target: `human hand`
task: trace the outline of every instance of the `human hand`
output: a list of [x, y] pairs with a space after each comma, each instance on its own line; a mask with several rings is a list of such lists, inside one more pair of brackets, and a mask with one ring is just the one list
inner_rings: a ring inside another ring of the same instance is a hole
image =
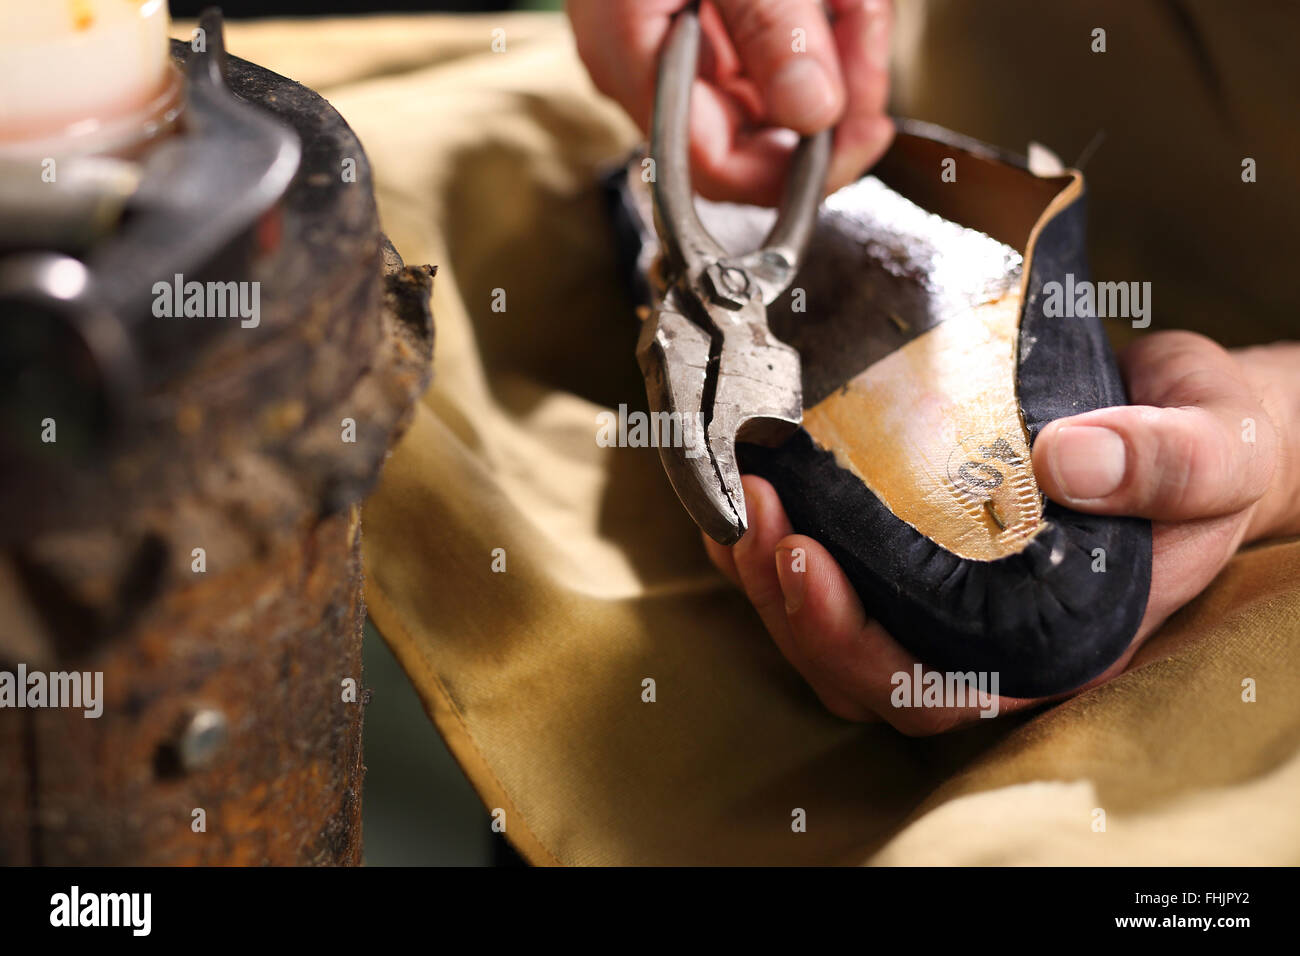
[[[884, 153], [893, 135], [893, 124], [886, 115], [891, 0], [830, 0], [831, 23], [820, 0], [712, 0], [701, 5], [704, 55], [692, 95], [690, 151], [695, 189], [709, 199], [777, 205], [796, 139], [789, 131], [809, 135], [835, 125], [835, 142], [828, 175], [828, 193], [855, 180]], [[644, 131], [649, 129], [659, 54], [673, 16], [688, 0], [568, 0], [568, 11], [581, 57], [599, 90], [618, 101]]]
[[[1033, 447], [1034, 468], [1041, 490], [1054, 500], [1084, 513], [1144, 516], [1153, 519], [1153, 562], [1150, 595], [1144, 619], [1125, 654], [1087, 687], [1104, 683], [1122, 672], [1138, 649], [1173, 612], [1199, 594], [1243, 543], [1300, 533], [1300, 343], [1283, 343], [1229, 352], [1199, 334], [1164, 331], [1139, 340], [1121, 355], [1120, 364], [1133, 405], [1101, 409], [1051, 423], [1039, 435]], [[896, 708], [890, 705], [893, 673], [911, 672], [916, 659], [868, 617], [842, 570], [827, 551], [811, 538], [794, 534], [773, 487], [759, 477], [744, 476], [750, 531], [730, 549], [704, 538], [713, 563], [748, 595], [778, 647], [833, 713], [850, 720], [884, 720], [908, 735], [932, 735], [976, 721], [981, 708]], [[1000, 714], [1033, 707], [1044, 700], [1002, 698], [996, 703]], [[793, 568], [794, 549], [802, 549], [802, 572]]]

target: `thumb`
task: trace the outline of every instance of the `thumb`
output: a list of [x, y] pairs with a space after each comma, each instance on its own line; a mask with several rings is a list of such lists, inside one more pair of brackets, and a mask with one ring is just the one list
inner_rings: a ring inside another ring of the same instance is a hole
[[810, 135], [833, 125], [845, 110], [846, 94], [831, 29], [820, 0], [714, 0], [747, 75], [762, 93], [767, 122]]
[[1190, 520], [1234, 513], [1254, 504], [1269, 488], [1276, 462], [1278, 438], [1274, 423], [1246, 382], [1235, 360], [1218, 345], [1198, 335], [1171, 332], [1149, 337], [1134, 345], [1123, 358], [1130, 394], [1140, 405], [1106, 408], [1050, 423], [1038, 436], [1032, 452], [1039, 485], [1054, 500], [1084, 512], [1141, 516], [1164, 521]]

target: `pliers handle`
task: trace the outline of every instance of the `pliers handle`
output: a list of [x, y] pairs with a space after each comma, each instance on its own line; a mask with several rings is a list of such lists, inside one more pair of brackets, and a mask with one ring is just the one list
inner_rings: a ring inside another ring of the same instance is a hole
[[701, 31], [697, 0], [677, 13], [661, 54], [651, 132], [650, 150], [655, 166], [652, 188], [657, 230], [671, 264], [691, 286], [719, 275], [723, 265], [748, 271], [758, 280], [764, 304], [771, 304], [792, 281], [810, 237], [825, 186], [832, 141], [831, 130], [802, 139], [795, 152], [778, 219], [760, 250], [733, 260], [702, 224], [695, 208], [689, 158], [689, 117], [692, 86], [697, 73]]

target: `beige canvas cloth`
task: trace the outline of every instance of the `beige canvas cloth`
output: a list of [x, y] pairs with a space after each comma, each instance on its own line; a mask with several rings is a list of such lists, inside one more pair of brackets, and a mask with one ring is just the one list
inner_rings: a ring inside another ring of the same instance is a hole
[[[531, 862], [575, 864], [1300, 863], [1300, 542], [1270, 544], [1239, 555], [1206, 593], [1174, 618], [1118, 680], [1053, 708], [940, 737], [911, 740], [882, 725], [851, 725], [828, 714], [774, 648], [750, 606], [707, 563], [695, 529], [675, 499], [653, 450], [597, 447], [597, 413], [644, 395], [632, 350], [636, 331], [620, 288], [594, 177], [638, 139], [627, 119], [589, 86], [562, 19], [548, 16], [428, 17], [231, 24], [231, 50], [318, 89], [343, 113], [369, 151], [384, 227], [408, 262], [437, 264], [435, 379], [363, 514], [368, 608], [487, 807], [504, 810], [507, 835]], [[1043, 90], [1024, 90], [1020, 100], [975, 92], [979, 78], [945, 63], [969, 117], [941, 105], [949, 85], [907, 86], [907, 112], [1015, 147], [1034, 134], [989, 117], [1017, 112], [1025, 126], [1050, 111]], [[1157, 202], [1185, 203], [1196, 177], [1171, 169], [1170, 196], [1107, 191], [1119, 168], [1092, 183], [1101, 224], [1150, 223]], [[1211, 221], [1184, 205], [1156, 224], [1207, 255], [1228, 221], [1252, 229], [1252, 216]], [[1126, 232], [1102, 258], [1138, 280], [1146, 263], [1125, 258]], [[909, 56], [924, 67], [930, 35], [911, 24]], [[1159, 119], [1181, 124], [1190, 105], [1164, 101]], [[1257, 702], [1242, 701], [1243, 679], [1257, 681]], [[1157, 92], [1178, 99], [1180, 87], [1166, 76]], [[990, 45], [972, 69], [998, 66]], [[1252, 302], [1225, 303], [1245, 323]], [[791, 830], [796, 810], [806, 813], [806, 833]], [[656, 701], [643, 702], [644, 680], [655, 681]]]

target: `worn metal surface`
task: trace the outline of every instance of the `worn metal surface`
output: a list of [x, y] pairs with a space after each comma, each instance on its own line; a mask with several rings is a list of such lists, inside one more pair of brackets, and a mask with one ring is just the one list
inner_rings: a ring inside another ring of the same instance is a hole
[[[132, 429], [103, 453], [6, 477], [4, 550], [0, 555], [0, 669], [103, 672], [103, 715], [93, 720], [76, 709], [0, 709], [0, 862], [47, 864], [350, 864], [360, 862], [361, 728], [364, 700], [360, 655], [362, 620], [359, 503], [427, 380], [432, 339], [427, 297], [433, 270], [406, 268], [380, 234], [365, 155], [351, 130], [319, 96], [289, 81], [232, 57], [229, 80], [234, 91], [287, 119], [303, 142], [303, 165], [283, 205], [277, 252], [261, 266], [263, 321], [258, 329], [233, 328], [205, 345], [184, 374], [145, 396]], [[343, 159], [355, 162], [355, 182], [339, 177]], [[179, 61], [189, 48], [173, 45]]]

